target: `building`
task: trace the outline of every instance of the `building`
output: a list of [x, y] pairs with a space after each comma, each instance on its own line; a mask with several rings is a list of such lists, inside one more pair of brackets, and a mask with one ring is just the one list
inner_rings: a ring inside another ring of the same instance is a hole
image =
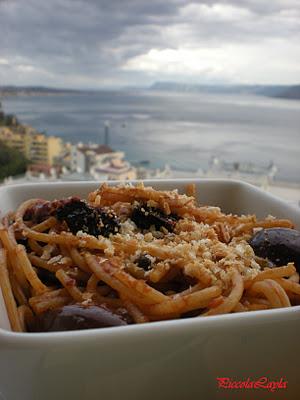
[[0, 127], [0, 141], [4, 142], [8, 146], [18, 150], [33, 164], [43, 164], [49, 166], [55, 164], [55, 159], [59, 156], [63, 149], [63, 143], [60, 138], [53, 136], [47, 136], [38, 132], [33, 128], [29, 126], [20, 125], [15, 128], [5, 127], [7, 126]]
[[97, 180], [109, 179], [112, 180], [121, 180], [136, 179], [136, 170], [128, 161], [124, 160], [125, 154], [119, 151], [113, 151], [108, 145], [86, 144], [79, 143], [78, 145], [73, 145], [71, 149], [71, 171], [79, 173], [90, 173], [93, 178]]
[[57, 157], [62, 153], [64, 145], [63, 146], [63, 142], [61, 138], [54, 136], [49, 136], [48, 138], [47, 136], [48, 148], [47, 156], [48, 158], [48, 165], [54, 165]]

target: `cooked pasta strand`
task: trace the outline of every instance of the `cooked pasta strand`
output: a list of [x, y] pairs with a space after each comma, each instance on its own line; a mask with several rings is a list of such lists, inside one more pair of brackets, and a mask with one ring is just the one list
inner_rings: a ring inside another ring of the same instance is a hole
[[47, 286], [43, 284], [32, 267], [31, 263], [28, 257], [24, 247], [23, 245], [17, 245], [16, 251], [19, 262], [27, 279], [30, 283], [33, 288], [38, 294], [44, 292], [48, 290]]
[[259, 281], [254, 283], [248, 290], [249, 294], [255, 293], [254, 294], [258, 293], [264, 295], [269, 301], [272, 308], [288, 307], [291, 306], [289, 299], [286, 293], [280, 285], [274, 280], [270, 279], [266, 279], [263, 281]]
[[15, 300], [13, 294], [9, 278], [7, 267], [7, 257], [6, 250], [0, 248], [0, 285], [4, 299], [5, 304], [7, 309], [10, 323], [13, 330], [17, 332], [22, 332], [22, 325], [19, 317]]
[[236, 307], [240, 300], [242, 296], [244, 288], [243, 280], [240, 274], [235, 268], [232, 272], [232, 290], [228, 297], [224, 299], [223, 303], [216, 307], [211, 309], [204, 314], [205, 315], [214, 315], [226, 313], [230, 312]]
[[62, 269], [61, 269], [56, 272], [56, 276], [57, 278], [65, 288], [67, 290], [71, 297], [73, 297], [75, 301], [80, 302], [84, 301], [84, 298], [82, 292], [76, 287], [76, 283], [75, 279], [69, 277], [66, 272]]

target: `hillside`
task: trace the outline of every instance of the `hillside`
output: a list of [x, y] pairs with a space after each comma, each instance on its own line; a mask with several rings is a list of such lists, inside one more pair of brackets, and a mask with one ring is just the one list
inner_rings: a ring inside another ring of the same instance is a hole
[[74, 94], [79, 93], [82, 91], [71, 89], [67, 89], [53, 88], [38, 86], [0, 86], [0, 96], [24, 95], [28, 95], [32, 96], [37, 95], [55, 95]]

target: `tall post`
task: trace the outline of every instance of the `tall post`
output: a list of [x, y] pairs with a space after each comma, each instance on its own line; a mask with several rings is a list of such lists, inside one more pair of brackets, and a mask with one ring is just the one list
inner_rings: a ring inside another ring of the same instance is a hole
[[109, 146], [109, 133], [110, 123], [109, 121], [105, 121], [104, 126], [104, 144], [107, 146]]

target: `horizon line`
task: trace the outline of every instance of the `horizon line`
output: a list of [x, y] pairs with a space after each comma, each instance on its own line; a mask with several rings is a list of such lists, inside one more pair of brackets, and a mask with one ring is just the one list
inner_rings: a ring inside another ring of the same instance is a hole
[[40, 85], [16, 85], [12, 84], [0, 85], [0, 90], [7, 89], [38, 89], [64, 91], [92, 91], [111, 90], [134, 89], [149, 89], [156, 84], [167, 84], [182, 85], [204, 87], [264, 87], [287, 87], [300, 86], [300, 82], [290, 83], [292, 84], [270, 83], [265, 84], [263, 83], [197, 83], [170, 81], [156, 81], [146, 86], [134, 85], [112, 86], [104, 86], [95, 88], [85, 87], [78, 88], [74, 87], [67, 87]]

